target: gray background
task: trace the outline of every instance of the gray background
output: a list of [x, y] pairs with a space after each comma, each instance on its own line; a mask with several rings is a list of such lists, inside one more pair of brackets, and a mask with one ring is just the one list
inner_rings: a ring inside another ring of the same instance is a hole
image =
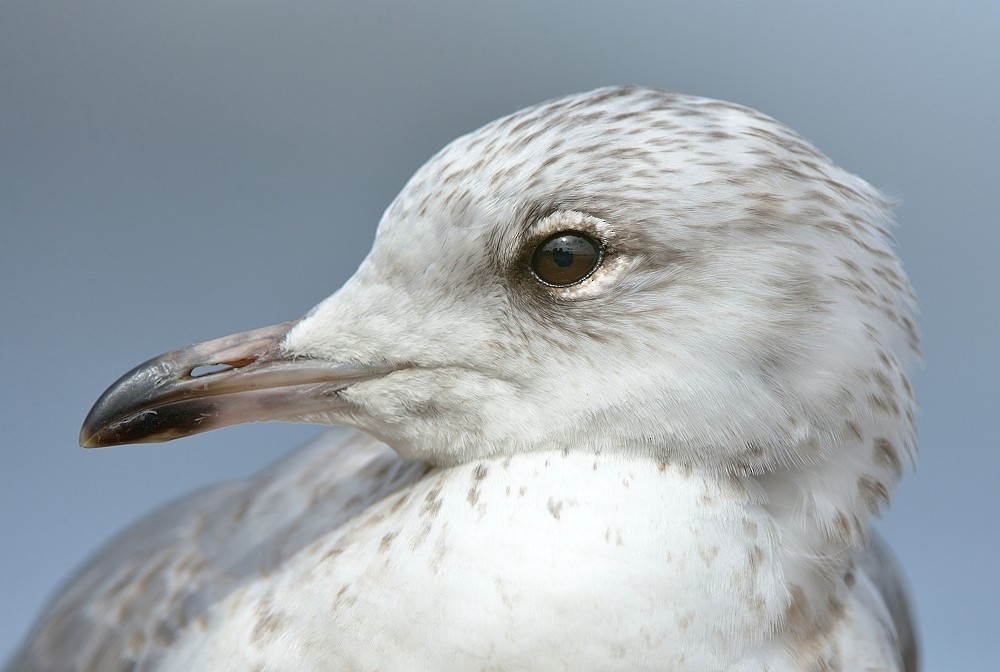
[[908, 475], [882, 527], [908, 568], [920, 613], [928, 669], [998, 670], [998, 449], [997, 431], [998, 250], [997, 204], [1000, 187], [1000, 3], [839, 2], [835, 3], [653, 3], [419, 2], [365, 3], [190, 0], [158, 3], [6, 0], [0, 6], [0, 420], [3, 442], [0, 476], [0, 656], [6, 657], [57, 582], [110, 535], [140, 514], [199, 485], [250, 474], [317, 431], [314, 427], [273, 425], [236, 427], [170, 444], [87, 451], [75, 447], [79, 424], [94, 398], [119, 374], [149, 356], [182, 344], [298, 316], [345, 281], [368, 248], [381, 212], [414, 169], [446, 141], [500, 115], [545, 98], [613, 83], [639, 83], [742, 102], [776, 116], [814, 141], [839, 163], [901, 198], [900, 250], [921, 298], [926, 367], [919, 375], [921, 458], [918, 472]]

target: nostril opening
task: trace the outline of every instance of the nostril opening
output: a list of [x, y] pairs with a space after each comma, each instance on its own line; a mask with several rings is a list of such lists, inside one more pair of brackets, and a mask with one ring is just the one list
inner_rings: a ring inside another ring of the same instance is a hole
[[232, 364], [221, 363], [219, 364], [199, 365], [190, 371], [189, 376], [193, 378], [197, 378], [227, 371], [234, 368]]

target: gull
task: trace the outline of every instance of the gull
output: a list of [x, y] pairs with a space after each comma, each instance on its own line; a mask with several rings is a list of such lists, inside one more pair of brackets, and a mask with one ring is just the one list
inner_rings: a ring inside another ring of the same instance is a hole
[[150, 360], [125, 374], [98, 399], [82, 427], [81, 444], [88, 447], [173, 439], [241, 422], [282, 419], [340, 426], [253, 478], [201, 491], [151, 514], [115, 538], [62, 587], [9, 665], [11, 671], [540, 670], [917, 670], [915, 634], [903, 579], [890, 553], [869, 528], [915, 453], [914, 398], [907, 374], [918, 355], [914, 294], [893, 250], [891, 204], [866, 182], [838, 167], [797, 134], [763, 114], [736, 104], [636, 87], [614, 87], [555, 99], [502, 118], [452, 142], [418, 170], [385, 212], [370, 253], [350, 281], [301, 319], [183, 348]]

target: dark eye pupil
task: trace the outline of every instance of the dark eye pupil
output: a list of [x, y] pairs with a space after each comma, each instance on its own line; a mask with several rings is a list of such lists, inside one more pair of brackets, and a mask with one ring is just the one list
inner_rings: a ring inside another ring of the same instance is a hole
[[552, 259], [559, 267], [566, 267], [571, 265], [573, 261], [573, 253], [567, 249], [561, 248], [557, 248], [552, 251]]
[[577, 232], [560, 232], [550, 237], [537, 247], [533, 255], [531, 265], [535, 276], [544, 283], [552, 286], [563, 287], [575, 284], [587, 278], [594, 272], [601, 262], [601, 247], [590, 236]]

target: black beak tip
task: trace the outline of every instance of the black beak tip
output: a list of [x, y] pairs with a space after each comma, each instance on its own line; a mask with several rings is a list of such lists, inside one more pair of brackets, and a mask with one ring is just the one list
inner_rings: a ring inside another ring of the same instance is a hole
[[100, 447], [102, 444], [99, 437], [87, 423], [84, 423], [79, 434], [79, 445], [83, 448], [93, 448]]
[[168, 423], [177, 421], [177, 412], [170, 413], [170, 409], [150, 408], [148, 401], [164, 381], [164, 362], [155, 358], [134, 368], [122, 376], [104, 391], [89, 411], [81, 427], [79, 441], [81, 447], [88, 448], [106, 447], [132, 443], [165, 441], [180, 435], [170, 436]]

